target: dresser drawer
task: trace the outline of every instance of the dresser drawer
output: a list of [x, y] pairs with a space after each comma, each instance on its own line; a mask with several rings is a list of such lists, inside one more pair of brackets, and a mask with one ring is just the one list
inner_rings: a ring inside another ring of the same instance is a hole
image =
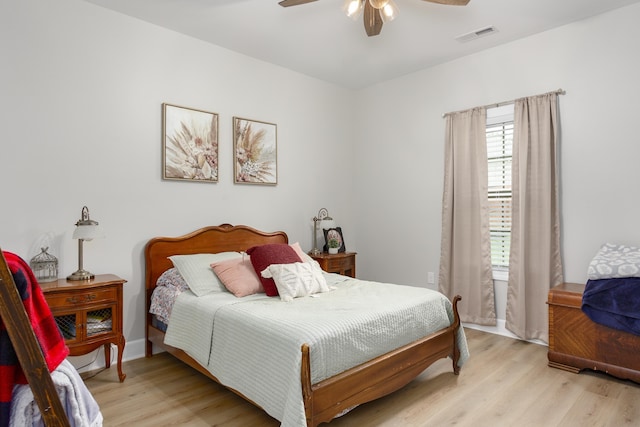
[[63, 307], [67, 308], [85, 305], [89, 305], [116, 302], [118, 297], [117, 290], [114, 286], [113, 288], [88, 289], [78, 292], [72, 292], [50, 293], [46, 295], [46, 300], [51, 307]]

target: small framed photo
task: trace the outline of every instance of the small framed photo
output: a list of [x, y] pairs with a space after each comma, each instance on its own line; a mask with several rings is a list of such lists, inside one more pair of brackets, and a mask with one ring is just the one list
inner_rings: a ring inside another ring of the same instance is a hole
[[[336, 228], [323, 229], [325, 240], [325, 244], [322, 251], [331, 253], [344, 252], [346, 251], [343, 235], [341, 227], [334, 227]], [[337, 251], [336, 249], [337, 244]]]
[[218, 182], [218, 114], [210, 112], [163, 103], [163, 126], [162, 130], [163, 148], [163, 179], [170, 180], [181, 180], [214, 183]]
[[237, 117], [233, 117], [234, 166], [234, 183], [273, 185], [277, 185], [277, 124], [270, 123]]

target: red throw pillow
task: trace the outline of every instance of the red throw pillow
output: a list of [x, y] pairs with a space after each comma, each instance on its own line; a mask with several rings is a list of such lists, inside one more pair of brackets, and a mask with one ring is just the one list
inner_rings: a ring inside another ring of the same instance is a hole
[[272, 264], [288, 264], [302, 261], [293, 248], [287, 244], [266, 244], [264, 245], [256, 246], [249, 248], [246, 252], [250, 257], [251, 262], [263, 286], [265, 292], [267, 296], [279, 296], [275, 281], [271, 278], [268, 279], [261, 276], [261, 272]]

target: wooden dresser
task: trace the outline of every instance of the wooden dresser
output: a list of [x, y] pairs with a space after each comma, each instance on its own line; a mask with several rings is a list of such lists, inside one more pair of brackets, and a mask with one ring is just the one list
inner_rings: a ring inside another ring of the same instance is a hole
[[583, 369], [590, 369], [604, 372], [619, 378], [631, 380], [640, 383], [640, 336], [613, 329], [592, 321], [581, 311], [582, 295], [586, 285], [573, 283], [564, 283], [551, 289], [548, 296], [549, 316], [549, 349], [548, 354], [549, 366], [555, 367], [577, 373]]

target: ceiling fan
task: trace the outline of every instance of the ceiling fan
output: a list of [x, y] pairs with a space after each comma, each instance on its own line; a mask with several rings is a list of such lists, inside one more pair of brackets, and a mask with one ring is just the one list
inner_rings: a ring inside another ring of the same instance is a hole
[[[367, 35], [371, 37], [380, 34], [384, 22], [390, 22], [398, 15], [398, 9], [393, 0], [344, 0], [344, 4], [343, 8], [347, 16], [355, 20], [363, 10], [364, 25]], [[468, 4], [470, 0], [423, 0], [429, 2], [447, 5], [463, 6]], [[316, 1], [318, 0], [283, 0], [278, 3], [284, 7], [300, 5]]]

